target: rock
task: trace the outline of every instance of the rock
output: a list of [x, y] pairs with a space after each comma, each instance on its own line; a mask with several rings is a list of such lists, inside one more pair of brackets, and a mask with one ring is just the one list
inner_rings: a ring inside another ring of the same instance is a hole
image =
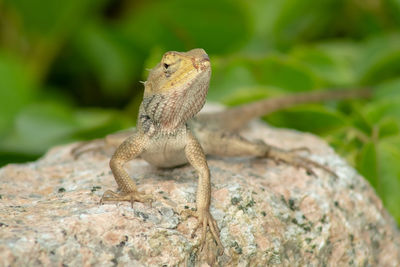
[[[140, 159], [129, 162], [126, 167], [132, 177], [139, 182], [140, 190], [154, 195], [153, 207], [140, 203], [109, 203], [99, 206], [99, 200], [106, 189], [116, 190], [116, 184], [108, 167], [109, 155], [97, 152], [88, 152], [75, 161], [69, 152], [76, 144], [54, 147], [40, 161], [24, 164], [11, 164], [0, 169], [0, 266], [90, 266], [173, 266], [180, 265], [193, 266], [204, 260], [213, 265], [215, 259], [205, 257], [201, 251], [197, 256], [193, 248], [199, 241], [199, 230], [196, 237], [191, 238], [191, 232], [196, 222], [195, 218], [184, 218], [178, 213], [194, 203], [197, 184], [196, 172], [189, 166], [166, 170], [156, 169]], [[219, 266], [400, 266], [400, 235], [396, 225], [369, 184], [325, 143], [313, 135], [270, 128], [258, 122], [253, 122], [242, 134], [250, 138], [259, 138], [268, 143], [284, 148], [308, 147], [312, 153], [303, 155], [328, 166], [338, 174], [338, 179], [321, 170], [316, 169], [317, 177], [285, 164], [277, 164], [268, 159], [238, 158], [231, 159], [208, 158], [212, 176], [212, 213], [221, 231], [221, 239], [225, 249], [224, 255], [217, 258]]]

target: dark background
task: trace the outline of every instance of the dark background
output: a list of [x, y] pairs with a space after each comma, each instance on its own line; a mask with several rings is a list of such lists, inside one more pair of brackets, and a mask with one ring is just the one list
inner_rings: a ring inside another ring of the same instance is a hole
[[400, 222], [400, 1], [396, 0], [209, 0], [196, 1], [178, 0], [166, 1], [90, 0], [0, 0], [0, 166], [12, 162], [22, 162], [36, 159], [52, 146], [84, 139], [92, 139], [134, 125], [143, 87], [139, 82], [146, 79], [147, 71], [159, 61], [162, 54], [168, 50], [184, 51], [198, 47], [204, 48], [211, 57], [213, 72], [208, 100], [234, 105], [261, 98], [301, 91], [344, 88], [372, 87], [375, 91], [373, 98], [368, 101], [331, 102], [318, 105], [307, 105], [272, 114], [265, 120], [276, 126], [294, 128], [319, 134], [366, 177], [375, 188], [392, 214]]

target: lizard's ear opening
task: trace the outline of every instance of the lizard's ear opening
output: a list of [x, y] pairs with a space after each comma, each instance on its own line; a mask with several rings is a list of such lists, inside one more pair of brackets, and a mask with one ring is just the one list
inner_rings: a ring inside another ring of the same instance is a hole
[[168, 69], [170, 65], [166, 63], [163, 64], [164, 69]]

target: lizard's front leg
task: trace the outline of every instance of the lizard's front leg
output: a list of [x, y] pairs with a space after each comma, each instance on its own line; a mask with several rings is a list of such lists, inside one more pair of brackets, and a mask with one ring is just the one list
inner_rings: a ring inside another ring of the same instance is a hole
[[136, 185], [128, 174], [123, 167], [124, 163], [138, 156], [142, 153], [146, 146], [148, 142], [148, 136], [138, 133], [126, 139], [117, 149], [112, 157], [110, 161], [110, 167], [120, 190], [121, 190], [121, 193], [116, 193], [110, 190], [106, 191], [103, 195], [100, 201], [101, 204], [105, 201], [129, 201], [132, 205], [135, 201], [142, 202], [151, 202], [151, 197], [142, 193], [138, 191]]
[[201, 225], [202, 229], [200, 244], [200, 249], [202, 249], [206, 241], [206, 236], [207, 228], [209, 228], [215, 241], [216, 241], [222, 252], [223, 248], [219, 235], [219, 230], [217, 224], [215, 220], [210, 213], [211, 190], [210, 177], [210, 173], [206, 159], [206, 157], [200, 144], [190, 131], [188, 131], [187, 136], [187, 141], [185, 149], [185, 153], [189, 163], [195, 168], [199, 176], [199, 180], [198, 185], [196, 199], [197, 210], [189, 215], [193, 216], [198, 218], [198, 222], [193, 232], [194, 233]]

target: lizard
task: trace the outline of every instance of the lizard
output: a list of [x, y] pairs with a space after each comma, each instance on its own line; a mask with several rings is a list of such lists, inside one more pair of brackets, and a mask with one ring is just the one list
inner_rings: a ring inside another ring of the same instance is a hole
[[[239, 129], [251, 120], [280, 109], [304, 103], [341, 99], [367, 97], [371, 94], [369, 89], [357, 90], [319, 91], [296, 94], [279, 98], [266, 99], [221, 111], [196, 115], [202, 108], [205, 103], [211, 75], [211, 65], [209, 57], [203, 49], [194, 49], [187, 52], [166, 52], [159, 63], [149, 72], [148, 79], [144, 83], [144, 91], [143, 100], [140, 105], [136, 130], [124, 132], [105, 140], [113, 146], [118, 146], [110, 160], [110, 168], [120, 191], [119, 193], [109, 190], [105, 191], [99, 203], [111, 201], [146, 202], [151, 203], [152, 197], [139, 191], [136, 184], [124, 169], [124, 164], [132, 159], [140, 157], [152, 165], [164, 168], [171, 168], [189, 163], [196, 170], [198, 177], [198, 184], [196, 196], [196, 210], [184, 210], [190, 216], [197, 217], [197, 223], [192, 232], [192, 237], [201, 226], [200, 250], [202, 250], [206, 240], [206, 234], [209, 230], [218, 247], [223, 251], [223, 246], [219, 236], [219, 229], [216, 221], [210, 213], [211, 191], [210, 172], [207, 162], [206, 155], [226, 156], [233, 157], [242, 156], [265, 157], [277, 161], [282, 161], [297, 167], [301, 167], [314, 174], [313, 168], [320, 168], [334, 175], [336, 174], [327, 167], [300, 155], [294, 150], [286, 151], [267, 144], [260, 140], [254, 141], [248, 140], [237, 133]], [[71, 151], [76, 157], [90, 149], [86, 149], [88, 143], [82, 143]]]

